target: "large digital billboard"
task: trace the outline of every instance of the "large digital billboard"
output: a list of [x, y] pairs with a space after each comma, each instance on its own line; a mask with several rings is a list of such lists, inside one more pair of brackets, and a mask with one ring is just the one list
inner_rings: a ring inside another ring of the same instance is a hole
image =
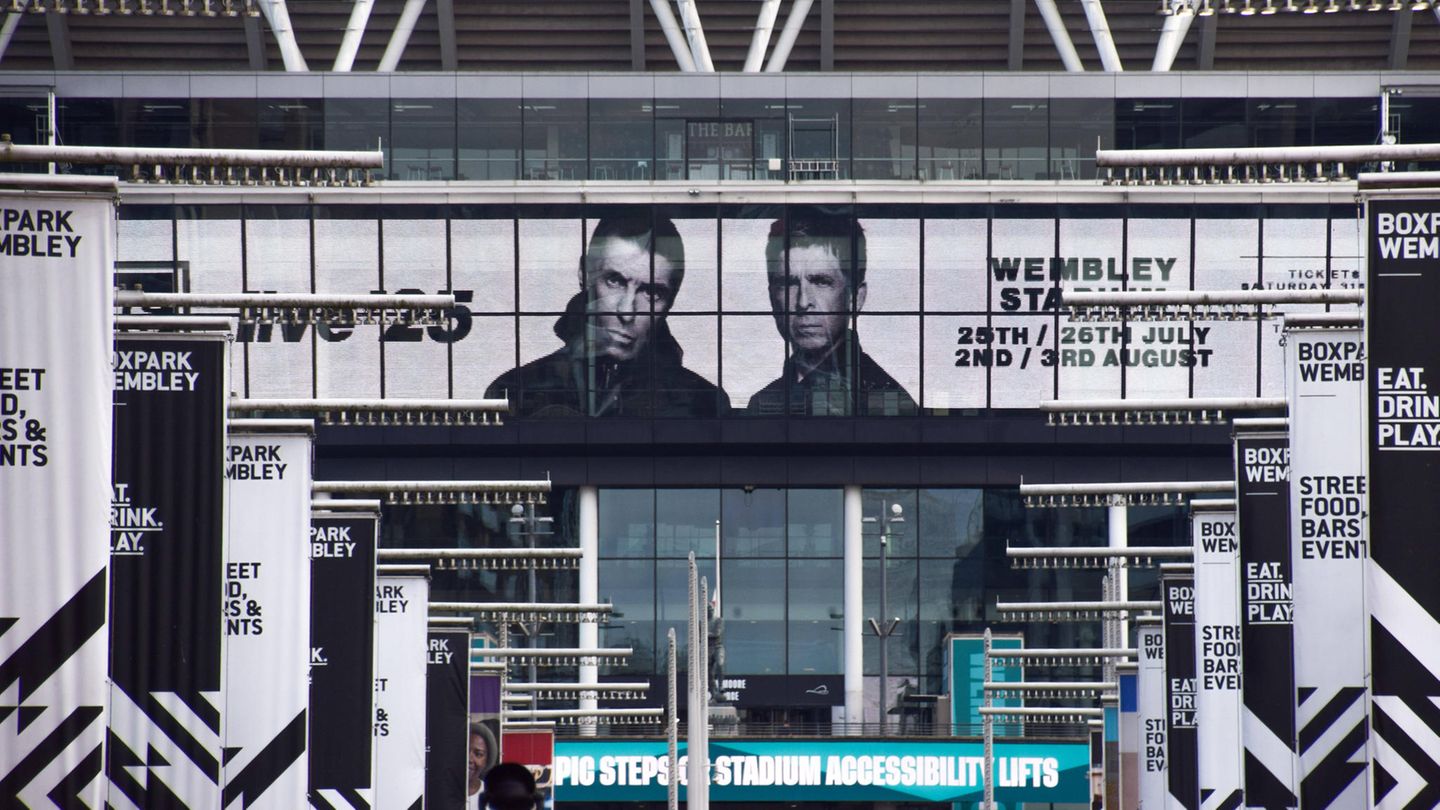
[[382, 204], [128, 206], [120, 226], [121, 260], [180, 263], [194, 292], [454, 292], [461, 303], [448, 325], [337, 328], [259, 324], [243, 329], [235, 348], [236, 388], [249, 397], [508, 397], [520, 418], [950, 415], [988, 409], [1029, 409], [1051, 399], [1279, 396], [1285, 371], [1277, 323], [1252, 321], [1074, 322], [1060, 306], [1061, 290], [1197, 290], [1360, 286], [1358, 228], [1354, 206], [1035, 204], [952, 205], [384, 205]]

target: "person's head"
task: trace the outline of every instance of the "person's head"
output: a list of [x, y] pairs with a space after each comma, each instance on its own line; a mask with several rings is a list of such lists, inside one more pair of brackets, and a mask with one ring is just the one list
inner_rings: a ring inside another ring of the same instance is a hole
[[495, 751], [493, 736], [490, 730], [480, 723], [472, 722], [469, 727], [468, 768], [470, 780], [477, 783], [485, 774], [489, 768], [490, 761]]
[[513, 762], [499, 763], [487, 772], [484, 781], [486, 807], [496, 810], [534, 810], [537, 806], [537, 791], [534, 776], [527, 767]]
[[631, 360], [645, 349], [655, 326], [668, 312], [680, 287], [684, 272], [684, 251], [682, 242], [673, 222], [663, 217], [652, 217], [648, 208], [601, 217], [593, 231], [581, 268], [581, 285], [586, 297], [590, 346], [594, 356], [619, 361]]
[[863, 307], [866, 293], [865, 274], [865, 237], [862, 228], [847, 216], [827, 213], [821, 210], [796, 208], [790, 210], [788, 218], [772, 223], [766, 245], [767, 272], [770, 300], [777, 327], [795, 355], [802, 359], [824, 357], [845, 335], [852, 315]]

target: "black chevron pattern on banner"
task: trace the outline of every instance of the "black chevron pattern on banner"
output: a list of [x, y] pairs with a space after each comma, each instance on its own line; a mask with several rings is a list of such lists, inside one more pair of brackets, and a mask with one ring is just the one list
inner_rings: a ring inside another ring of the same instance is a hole
[[[1336, 744], [1311, 772], [1303, 777], [1301, 785], [1301, 800], [1304, 807], [1329, 808], [1339, 795], [1365, 772], [1364, 749], [1368, 735], [1367, 721], [1362, 717], [1359, 723]], [[1358, 757], [1360, 762], [1351, 762]]]
[[261, 750], [223, 789], [222, 806], [229, 806], [238, 796], [242, 801], [242, 806], [248, 806], [257, 800], [304, 752], [306, 743], [306, 714], [303, 710]]
[[0, 636], [2, 636], [14, 625], [18, 622], [18, 617], [0, 617]]
[[340, 810], [329, 802], [317, 791], [311, 791], [308, 795], [308, 800], [310, 805], [313, 810]]
[[75, 709], [63, 720], [0, 780], [0, 808], [23, 807], [18, 793], [25, 788], [47, 767], [79, 738], [89, 726], [101, 717], [103, 710], [100, 706], [82, 706]]
[[1244, 756], [1245, 794], [1248, 807], [1266, 810], [1291, 810], [1297, 806], [1297, 799], [1286, 786], [1282, 783], [1253, 755], [1247, 750]]
[[[1432, 810], [1440, 805], [1440, 761], [1435, 760], [1440, 752], [1428, 752], [1405, 732], [1402, 727], [1386, 714], [1382, 705], [1377, 702], [1373, 707], [1375, 715], [1375, 734], [1386, 742], [1404, 762], [1416, 771], [1424, 785], [1405, 805], [1405, 810]], [[1413, 705], [1407, 702], [1407, 708], [1415, 709]]]
[[418, 797], [415, 801], [407, 810], [422, 810], [423, 806], [423, 795], [422, 797]]
[[1322, 709], [1313, 716], [1300, 730], [1298, 736], [1299, 751], [1305, 752], [1356, 702], [1364, 697], [1364, 687], [1345, 687], [1338, 690]]
[[103, 569], [98, 572], [14, 651], [8, 659], [0, 663], [0, 694], [19, 682], [19, 702], [23, 703], [38, 686], [47, 680], [104, 625], [106, 613], [106, 573]]
[[146, 762], [112, 732], [107, 734], [107, 749], [106, 777], [112, 787], [118, 790], [135, 805], [150, 810], [189, 810], [183, 801], [159, 779], [150, 779], [147, 772], [144, 782], [138, 781], [133, 772], [137, 770], [146, 773]]
[[46, 795], [56, 806], [65, 810], [88, 810], [88, 805], [77, 795], [82, 791], [100, 774], [103, 763], [102, 746], [98, 745]]
[[351, 788], [344, 788], [340, 790], [340, 795], [349, 801], [353, 810], [370, 810], [371, 805], [361, 794], [358, 790]]
[[1384, 769], [1382, 765], [1377, 762], [1372, 764], [1373, 782], [1373, 805], [1379, 805], [1390, 791], [1397, 785], [1397, 781]]
[[1237, 789], [1230, 794], [1225, 800], [1218, 805], [1217, 810], [1238, 810], [1241, 806], [1244, 799], [1244, 795], [1242, 790]]
[[[218, 759], [175, 718], [164, 707], [154, 695], [147, 695], [144, 704], [144, 712], [155, 728], [164, 734], [213, 782], [218, 782], [220, 767]], [[198, 694], [189, 695], [182, 693], [176, 693], [191, 711], [200, 714], [198, 707], [207, 707], [211, 704]]]

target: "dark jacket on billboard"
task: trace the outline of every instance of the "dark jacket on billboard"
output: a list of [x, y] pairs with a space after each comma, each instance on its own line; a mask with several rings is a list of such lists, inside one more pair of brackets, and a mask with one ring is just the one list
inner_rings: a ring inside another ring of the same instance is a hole
[[746, 409], [750, 413], [801, 416], [911, 415], [916, 413], [916, 404], [904, 387], [891, 376], [861, 349], [858, 337], [851, 329], [828, 358], [827, 362], [803, 375], [798, 372], [793, 356], [786, 359], [781, 376], [767, 385], [752, 397]]
[[553, 331], [566, 345], [553, 353], [502, 374], [487, 387], [486, 398], [509, 397], [513, 415], [531, 417], [581, 416], [660, 417], [713, 417], [728, 412], [731, 404], [725, 392], [698, 374], [682, 367], [682, 351], [663, 318], [657, 318], [645, 347], [632, 359], [622, 362], [589, 355], [585, 345], [586, 296], [577, 294], [567, 305], [565, 313], [557, 320]]

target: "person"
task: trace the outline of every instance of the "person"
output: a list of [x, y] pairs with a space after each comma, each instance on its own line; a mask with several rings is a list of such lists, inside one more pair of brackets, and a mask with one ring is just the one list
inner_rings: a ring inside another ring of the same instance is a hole
[[510, 762], [502, 762], [489, 770], [485, 776], [484, 782], [483, 801], [479, 806], [484, 810], [539, 810], [545, 798], [537, 790], [536, 780], [530, 769], [521, 764]]
[[467, 810], [483, 808], [483, 779], [488, 771], [491, 757], [496, 748], [492, 732], [480, 722], [470, 722], [469, 729], [467, 799]]
[[914, 414], [917, 405], [903, 386], [862, 350], [853, 322], [867, 299], [865, 231], [847, 216], [831, 214], [819, 209], [791, 208], [788, 218], [772, 222], [765, 248], [769, 297], [775, 324], [790, 349], [780, 376], [756, 393], [747, 405], [747, 412], [800, 415]]
[[486, 390], [486, 398], [510, 398], [512, 412], [520, 416], [716, 416], [729, 410], [729, 399], [721, 389], [682, 365], [682, 350], [670, 332], [666, 317], [684, 280], [684, 246], [672, 221], [659, 216], [652, 222], [648, 208], [600, 218], [580, 265], [580, 290], [569, 302], [553, 330], [566, 345], [553, 353], [500, 375]]

